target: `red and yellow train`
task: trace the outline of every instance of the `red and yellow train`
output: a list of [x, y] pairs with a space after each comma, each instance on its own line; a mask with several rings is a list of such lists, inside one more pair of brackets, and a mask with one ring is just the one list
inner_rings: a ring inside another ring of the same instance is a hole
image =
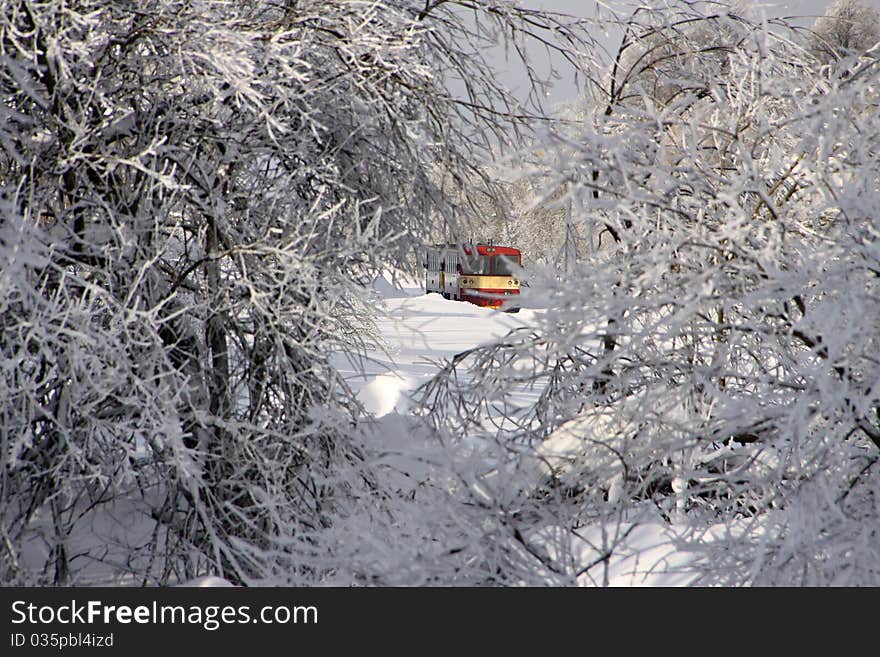
[[517, 273], [522, 265], [520, 250], [516, 248], [489, 244], [454, 244], [436, 245], [427, 249], [424, 265], [426, 271], [425, 292], [437, 292], [446, 298], [468, 302], [484, 307], [513, 309], [511, 296], [520, 294], [520, 281]]

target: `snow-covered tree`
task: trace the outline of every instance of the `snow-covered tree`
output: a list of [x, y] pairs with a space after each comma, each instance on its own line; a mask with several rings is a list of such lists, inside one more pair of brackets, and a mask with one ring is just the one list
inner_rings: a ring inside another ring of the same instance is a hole
[[335, 567], [320, 541], [346, 514], [381, 502], [358, 435], [361, 410], [329, 362], [332, 352], [357, 352], [370, 340], [369, 299], [363, 286], [385, 265], [406, 265], [437, 216], [452, 221], [459, 198], [435, 182], [449, 177], [460, 186], [480, 178], [478, 165], [491, 147], [526, 127], [538, 105], [521, 106], [500, 86], [483, 53], [504, 37], [516, 53], [529, 38], [565, 53], [580, 37], [572, 21], [507, 2], [302, 0], [279, 2], [14, 0], [0, 14], [0, 439], [0, 581], [61, 583], [120, 580], [160, 584], [209, 572], [245, 583], [318, 581]]
[[[547, 276], [537, 293], [549, 308], [537, 325], [457, 356], [422, 392], [423, 404], [441, 432], [479, 446], [484, 470], [471, 470], [472, 484], [461, 493], [490, 512], [499, 552], [531, 555], [534, 570], [520, 580], [603, 581], [602, 570], [636, 522], [668, 522], [677, 533], [679, 551], [691, 554], [690, 581], [718, 584], [877, 584], [880, 580], [880, 542], [877, 499], [880, 492], [880, 366], [878, 341], [880, 264], [880, 162], [878, 158], [880, 62], [872, 52], [853, 62], [846, 77], [823, 68], [808, 39], [779, 21], [766, 24], [720, 2], [675, 0], [617, 15], [623, 42], [610, 60], [590, 62], [592, 116], [577, 134], [567, 129], [552, 140], [559, 184], [566, 181], [583, 233], [604, 233], [612, 243], [565, 276]], [[601, 527], [603, 539], [580, 551], [588, 527]]]
[[880, 41], [880, 12], [859, 0], [836, 0], [829, 7], [825, 15], [817, 20], [813, 28], [812, 46], [818, 57], [824, 61], [833, 61], [849, 55], [859, 55], [878, 45]]
[[[170, 582], [209, 573], [247, 584], [606, 584], [609, 564], [645, 522], [666, 523], [686, 581], [717, 584], [877, 584], [880, 580], [877, 464], [880, 459], [880, 240], [879, 62], [874, 50], [851, 52], [843, 76], [822, 57], [808, 33], [716, 1], [677, 0], [598, 14], [596, 27], [614, 26], [623, 39], [608, 58], [589, 45], [578, 22], [508, 2], [307, 0], [272, 2], [18, 0], [0, 16], [0, 477], [0, 580], [5, 583]], [[534, 271], [531, 289], [546, 308], [534, 325], [457, 355], [419, 392], [425, 422], [399, 416], [371, 423], [332, 365], [333, 354], [361, 352], [375, 336], [365, 284], [384, 266], [412, 263], [413, 249], [486, 205], [484, 194], [498, 188], [484, 159], [539, 115], [540, 83], [525, 108], [501, 87], [484, 53], [501, 37], [520, 55], [531, 38], [582, 64], [588, 85], [582, 123], [569, 122], [524, 147], [522, 175], [533, 175], [524, 194], [565, 210], [578, 237], [598, 247], [564, 270]], [[638, 568], [664, 568], [659, 558]]]

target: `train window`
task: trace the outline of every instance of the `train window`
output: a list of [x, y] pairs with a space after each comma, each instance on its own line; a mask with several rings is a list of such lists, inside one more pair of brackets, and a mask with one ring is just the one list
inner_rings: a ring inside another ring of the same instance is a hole
[[482, 255], [477, 255], [466, 258], [464, 266], [466, 270], [465, 273], [476, 275], [486, 275], [490, 274], [490, 256]]
[[517, 258], [514, 256], [497, 255], [497, 256], [492, 257], [492, 273], [496, 275], [514, 275], [514, 270], [518, 265]]

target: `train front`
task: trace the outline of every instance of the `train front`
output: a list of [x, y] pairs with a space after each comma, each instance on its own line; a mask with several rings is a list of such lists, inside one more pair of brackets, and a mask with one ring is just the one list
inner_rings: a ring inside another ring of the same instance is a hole
[[509, 307], [514, 300], [510, 296], [520, 294], [520, 281], [517, 273], [521, 265], [521, 254], [519, 249], [488, 244], [463, 247], [465, 257], [461, 261], [460, 288], [460, 299], [476, 305], [493, 308], [499, 308], [504, 305]]

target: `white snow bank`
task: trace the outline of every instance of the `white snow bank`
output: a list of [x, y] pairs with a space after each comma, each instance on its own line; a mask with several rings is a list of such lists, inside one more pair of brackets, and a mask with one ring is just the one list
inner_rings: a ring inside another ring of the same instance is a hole
[[554, 558], [565, 557], [578, 574], [577, 581], [579, 586], [654, 587], [686, 586], [694, 582], [697, 574], [691, 567], [694, 556], [678, 549], [678, 535], [685, 529], [681, 526], [659, 523], [607, 522], [571, 531], [558, 527], [547, 527], [531, 535], [531, 540], [542, 547]]
[[376, 416], [380, 417], [392, 412], [405, 412], [409, 407], [409, 401], [405, 394], [414, 387], [416, 380], [410, 377], [404, 377], [393, 372], [376, 376], [359, 391], [358, 397], [366, 410]]
[[223, 587], [234, 587], [234, 585], [224, 578], [216, 576], [202, 576], [177, 585], [179, 587], [202, 587], [206, 588]]
[[377, 293], [379, 297], [388, 299], [393, 298], [403, 298], [417, 296], [423, 294], [422, 284], [419, 280], [401, 272], [393, 271], [388, 270], [384, 272], [376, 277], [371, 284], [372, 289]]

